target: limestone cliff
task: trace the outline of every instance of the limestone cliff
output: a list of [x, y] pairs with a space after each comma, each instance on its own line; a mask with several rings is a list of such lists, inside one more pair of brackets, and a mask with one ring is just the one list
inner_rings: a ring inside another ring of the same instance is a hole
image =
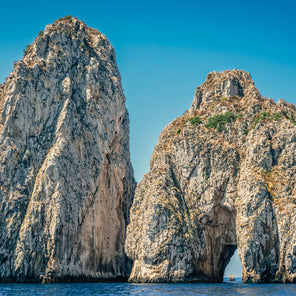
[[150, 170], [138, 185], [131, 211], [131, 221], [127, 230], [126, 250], [129, 257], [135, 261], [129, 281], [138, 282], [222, 281], [224, 270], [236, 248], [242, 261], [244, 282], [296, 282], [296, 188], [295, 184], [296, 162], [296, 107], [281, 100], [277, 103], [260, 95], [249, 74], [243, 71], [234, 70], [219, 73], [215, 72], [208, 74], [206, 81], [196, 89], [193, 103], [189, 111], [169, 124], [160, 135], [150, 163]]
[[129, 218], [128, 212], [132, 201], [135, 186], [129, 153], [129, 119], [125, 104], [120, 75], [116, 64], [114, 50], [104, 35], [75, 18], [68, 16], [46, 27], [26, 50], [23, 59], [15, 63], [14, 70], [0, 89], [0, 208], [0, 281], [41, 281], [45, 282], [78, 281], [127, 278], [130, 272], [130, 262], [124, 252], [125, 231]]

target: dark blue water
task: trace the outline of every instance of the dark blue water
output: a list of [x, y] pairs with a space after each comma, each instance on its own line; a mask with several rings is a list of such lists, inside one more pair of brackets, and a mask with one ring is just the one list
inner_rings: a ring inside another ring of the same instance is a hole
[[261, 296], [280, 295], [296, 295], [296, 285], [272, 284], [251, 284], [233, 283], [211, 284], [140, 284], [118, 283], [100, 283], [96, 284], [0, 284], [0, 296], [12, 295], [37, 296], [41, 295], [48, 296], [58, 296], [67, 295], [71, 296], [82, 295], [151, 295], [176, 295], [180, 296], [187, 295], [198, 295], [202, 296], [211, 295], [225, 296], [230, 295], [243, 295], [248, 296], [257, 295]]

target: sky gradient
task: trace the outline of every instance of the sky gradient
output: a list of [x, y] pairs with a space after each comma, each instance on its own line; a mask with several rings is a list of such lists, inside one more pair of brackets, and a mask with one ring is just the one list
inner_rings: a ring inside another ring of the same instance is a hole
[[208, 72], [236, 68], [250, 72], [255, 83], [262, 95], [277, 100], [283, 98], [291, 103], [296, 103], [296, 1], [288, 0], [276, 1], [254, 0], [228, 1], [159, 1], [58, 1], [54, 0], [49, 2], [31, 1], [6, 1], [1, 3], [0, 20], [0, 84], [8, 76], [13, 66], [13, 61], [21, 59], [26, 45], [32, 43], [38, 32], [44, 29], [45, 25], [53, 22], [59, 18], [69, 14], [77, 17], [88, 25], [97, 29], [108, 37], [115, 49], [130, 118], [130, 137], [131, 157], [135, 173], [136, 180], [140, 181], [149, 168], [149, 161], [160, 133], [167, 124], [190, 107], [196, 86], [202, 84]]
[[296, 1], [226, 1], [153, 1], [83, 1], [58, 1], [54, 0], [43, 4], [38, 1], [11, 1], [2, 3], [0, 15], [0, 83], [12, 71], [13, 61], [21, 59], [26, 45], [32, 43], [40, 30], [60, 17], [70, 14], [77, 17], [106, 35], [115, 48], [119, 69], [121, 73], [124, 92], [127, 99], [126, 103], [130, 116], [130, 132], [131, 154], [136, 180], [140, 181], [148, 170], [150, 158], [160, 133], [167, 124], [190, 107], [196, 86], [204, 81], [208, 72], [235, 68], [249, 71], [262, 95], [277, 100], [281, 98], [296, 103], [296, 56], [295, 52], [296, 42]]

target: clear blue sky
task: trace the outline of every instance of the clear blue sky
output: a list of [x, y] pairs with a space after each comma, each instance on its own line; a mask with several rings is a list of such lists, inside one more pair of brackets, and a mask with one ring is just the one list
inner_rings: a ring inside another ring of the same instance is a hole
[[289, 0], [273, 1], [257, 0], [213, 1], [157, 1], [153, 0], [147, 1], [56, 1], [29, 1], [2, 1], [0, 15], [0, 82], [2, 82], [12, 69], [13, 61], [20, 59], [27, 44], [32, 43], [39, 31], [44, 29], [45, 25], [63, 16], [70, 14], [77, 17], [106, 35], [115, 48], [131, 122], [130, 128], [131, 156], [137, 181], [141, 180], [148, 167], [153, 148], [163, 127], [189, 108], [193, 97], [195, 87], [204, 81], [208, 72], [215, 70], [219, 71], [236, 68], [245, 70], [250, 72], [257, 86], [263, 95], [277, 100], [283, 98], [290, 102], [296, 102], [296, 1]]
[[60, 17], [70, 14], [77, 17], [106, 35], [115, 48], [131, 121], [130, 128], [131, 156], [137, 181], [141, 180], [148, 167], [153, 148], [163, 127], [189, 108], [193, 98], [195, 87], [204, 81], [208, 72], [235, 68], [249, 71], [263, 96], [271, 97], [276, 100], [283, 98], [296, 104], [296, 0], [287, 0], [275, 1], [271, 0], [199, 1], [163, 1], [159, 0], [141, 1], [87, 1], [29, 1], [2, 1], [0, 15], [0, 82], [2, 82], [12, 69], [13, 61], [21, 58], [26, 45], [32, 43], [39, 31], [44, 29], [45, 25], [54, 21]]

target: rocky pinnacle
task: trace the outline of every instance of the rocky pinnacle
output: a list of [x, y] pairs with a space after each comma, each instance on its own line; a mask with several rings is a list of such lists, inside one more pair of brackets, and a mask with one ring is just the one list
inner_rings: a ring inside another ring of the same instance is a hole
[[96, 30], [88, 27], [76, 18], [65, 17], [46, 27], [26, 50], [23, 59], [15, 63], [13, 72], [9, 76], [6, 82], [0, 86], [0, 223], [0, 281], [5, 282], [40, 282], [82, 281], [123, 279], [129, 276], [131, 264], [124, 252], [125, 231], [129, 218], [129, 212], [135, 186], [129, 152], [129, 120], [119, 72], [116, 63], [114, 50], [105, 36]]

